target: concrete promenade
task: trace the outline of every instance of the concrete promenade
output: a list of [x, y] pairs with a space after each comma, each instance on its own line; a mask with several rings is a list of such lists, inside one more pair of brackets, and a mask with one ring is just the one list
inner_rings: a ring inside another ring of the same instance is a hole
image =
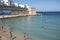
[[27, 14], [21, 14], [17, 15], [0, 15], [0, 19], [5, 18], [11, 18], [16, 17], [27, 16], [36, 16], [38, 14], [31, 14], [33, 15]]

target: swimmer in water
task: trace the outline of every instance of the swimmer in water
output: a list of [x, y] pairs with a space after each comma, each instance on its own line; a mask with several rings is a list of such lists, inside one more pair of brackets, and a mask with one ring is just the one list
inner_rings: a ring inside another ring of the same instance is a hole
[[42, 28], [47, 29], [49, 27], [45, 26], [42, 26]]

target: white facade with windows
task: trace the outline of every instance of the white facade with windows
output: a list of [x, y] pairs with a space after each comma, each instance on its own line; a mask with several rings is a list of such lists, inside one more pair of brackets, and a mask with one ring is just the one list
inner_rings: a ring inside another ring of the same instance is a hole
[[0, 5], [5, 5], [9, 6], [13, 5], [13, 1], [11, 0], [0, 0]]
[[1, 5], [5, 4], [3, 2], [3, 0], [0, 0], [0, 5]]
[[18, 5], [20, 6], [18, 7], [25, 8], [25, 5], [21, 4]]
[[18, 7], [18, 3], [14, 3], [14, 6]]
[[2, 0], [4, 1], [4, 5], [5, 4], [8, 6], [10, 6], [10, 4], [9, 0]]
[[9, 5], [9, 0], [0, 0], [1, 5], [5, 5], [9, 6], [10, 4]]
[[28, 8], [31, 7], [26, 4], [21, 4], [15, 3], [11, 0], [0, 0], [0, 5], [12, 6], [14, 6], [24, 8]]
[[26, 4], [25, 5], [26, 8], [30, 8], [30, 6]]

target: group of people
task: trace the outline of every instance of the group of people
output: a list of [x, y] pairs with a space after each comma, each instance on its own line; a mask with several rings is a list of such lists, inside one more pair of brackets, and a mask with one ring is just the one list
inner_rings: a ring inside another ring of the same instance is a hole
[[0, 40], [1, 40], [1, 35], [3, 31], [3, 27], [4, 26], [0, 27]]
[[[22, 40], [29, 40], [30, 39], [26, 33], [24, 33], [24, 39]], [[4, 32], [3, 31], [3, 27], [4, 26], [0, 27], [0, 33]], [[11, 36], [9, 38], [12, 40], [11, 38], [12, 38], [12, 34], [13, 33], [9, 32], [9, 36]], [[16, 37], [13, 37], [14, 40]], [[1, 40], [1, 35], [0, 38]]]
[[29, 37], [25, 32], [24, 34], [24, 40], [31, 40], [33, 38]]
[[0, 26], [0, 39], [2, 40], [6, 40], [1, 38], [4, 37], [8, 36], [7, 40], [8, 38], [8, 40], [12, 40], [16, 38], [15, 36], [14, 38], [11, 31], [8, 32], [8, 35], [5, 36], [3, 35], [5, 31], [3, 30], [3, 26]]

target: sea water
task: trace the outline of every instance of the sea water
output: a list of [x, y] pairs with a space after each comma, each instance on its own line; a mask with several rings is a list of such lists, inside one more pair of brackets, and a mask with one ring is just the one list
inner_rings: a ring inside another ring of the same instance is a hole
[[[21, 17], [13, 18], [3, 19], [3, 24], [2, 22], [3, 26], [11, 25], [9, 26], [13, 27], [13, 31], [17, 31], [19, 34], [19, 32], [26, 33], [31, 36], [36, 37], [34, 38], [39, 38], [35, 40], [60, 40], [60, 13], [56, 13], [58, 12], [54, 13], [50, 13], [44, 14], [44, 13], [40, 16], [31, 16]], [[48, 15], [47, 16], [47, 14], [48, 14]]]

